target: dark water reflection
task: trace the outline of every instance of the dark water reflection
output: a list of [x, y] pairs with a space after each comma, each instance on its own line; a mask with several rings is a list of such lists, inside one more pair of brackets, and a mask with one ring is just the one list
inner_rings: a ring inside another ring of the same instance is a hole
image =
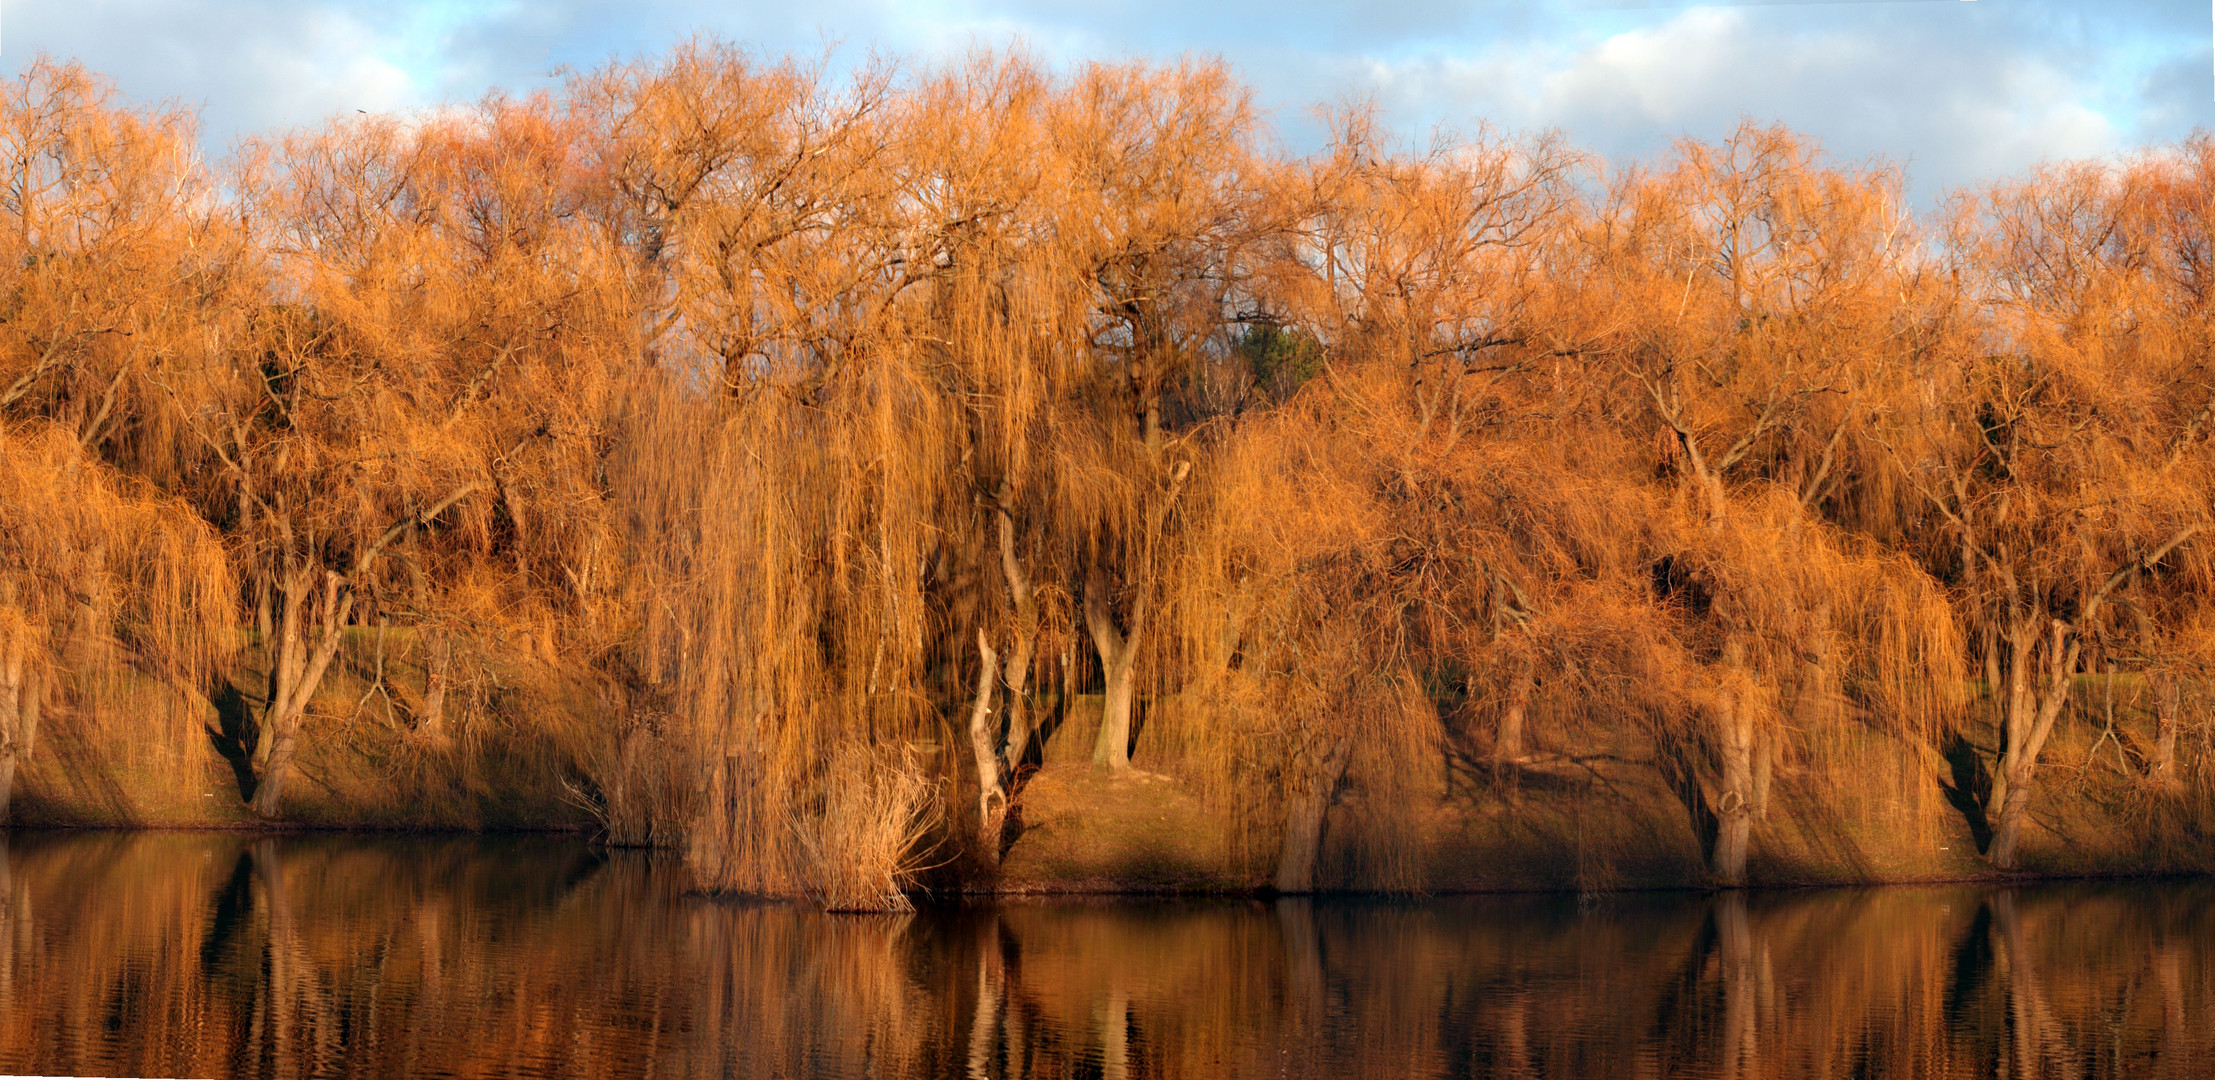
[[0, 1072], [159, 1076], [1000, 1077], [2197, 1077], [2215, 1074], [2215, 888], [2197, 883], [1867, 890], [1752, 895], [1446, 899], [1418, 902], [1040, 902], [936, 911], [906, 918], [828, 917], [781, 905], [719, 903], [683, 896], [673, 875], [650, 861], [553, 841], [15, 834], [0, 865]]

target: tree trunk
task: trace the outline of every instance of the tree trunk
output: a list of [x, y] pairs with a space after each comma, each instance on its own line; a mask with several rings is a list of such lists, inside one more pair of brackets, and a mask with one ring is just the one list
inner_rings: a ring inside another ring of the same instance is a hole
[[265, 772], [272, 755], [282, 714], [297, 685], [302, 666], [301, 609], [307, 586], [305, 572], [295, 568], [277, 587], [283, 597], [272, 639], [263, 638], [263, 653], [268, 666], [267, 692], [262, 715], [257, 723], [253, 765], [257, 777]]
[[1273, 886], [1279, 893], [1300, 894], [1314, 891], [1316, 880], [1316, 870], [1328, 812], [1346, 768], [1350, 741], [1341, 737], [1333, 743], [1307, 788], [1288, 799], [1285, 830]]
[[1129, 770], [1135, 663], [1149, 613], [1151, 568], [1155, 565], [1154, 550], [1190, 471], [1190, 462], [1180, 462], [1172, 469], [1167, 490], [1147, 516], [1141, 553], [1130, 572], [1137, 584], [1129, 606], [1128, 630], [1118, 630], [1104, 574], [1096, 555], [1088, 566], [1085, 601], [1086, 620], [1100, 657], [1106, 682], [1101, 725], [1094, 752], [1094, 763], [1116, 774]]
[[2020, 821], [2016, 816], [2014, 829], [2004, 828], [2011, 815], [2010, 806], [2027, 805], [2016, 801], [2015, 792], [2019, 784], [2027, 785], [2027, 770], [2019, 768], [2021, 752], [2029, 737], [2032, 695], [2028, 677], [2036, 641], [2025, 619], [2019, 615], [2011, 618], [2006, 637], [2007, 648], [2003, 658], [1998, 646], [2000, 634], [1993, 632], [1987, 639], [1987, 668], [1993, 675], [2004, 676], [2006, 685], [1988, 684], [1999, 713], [1999, 732], [2001, 744], [1984, 813], [1995, 830], [1988, 856], [2001, 869], [2012, 868]]
[[1137, 605], [1139, 613], [1127, 635], [1116, 627], [1110, 607], [1104, 575], [1095, 564], [1088, 575], [1085, 600], [1086, 620], [1102, 666], [1105, 683], [1102, 715], [1093, 756], [1094, 764], [1115, 774], [1129, 770], [1135, 658], [1142, 625], [1143, 601]]
[[[2032, 793], [2032, 783], [2039, 752], [2069, 700], [2079, 649], [2066, 623], [2051, 619], [2048, 633], [2041, 633], [2034, 620], [2019, 619], [2011, 635], [2010, 699], [2007, 720], [2007, 743], [1994, 779], [1992, 803], [2000, 808], [1989, 857], [1997, 869], [2010, 870], [2017, 868], [2017, 849]], [[2042, 691], [2033, 686], [2029, 675], [2043, 645], [2047, 672]]]
[[[2009, 776], [1991, 846], [1991, 860], [1996, 868], [2004, 870], [2016, 869], [2017, 849], [2031, 794], [2030, 769], [2026, 761], [2006, 768]], [[1995, 793], [2002, 789], [1997, 777], [1994, 784]]]
[[1005, 667], [1007, 728], [1003, 753], [1005, 771], [1012, 773], [1027, 752], [1034, 727], [1028, 713], [1026, 688], [1036, 643], [1035, 634], [1019, 632]]
[[974, 701], [968, 724], [968, 732], [978, 779], [978, 810], [976, 846], [980, 859], [990, 866], [997, 866], [1001, 827], [1007, 807], [990, 707], [994, 686], [998, 679], [998, 658], [982, 628], [977, 630], [977, 644], [981, 662]]
[[1129, 771], [1134, 686], [1135, 648], [1127, 641], [1114, 650], [1103, 649], [1101, 656], [1105, 677], [1102, 717], [1093, 757], [1094, 764], [1113, 773]]
[[4, 661], [0, 663], [0, 823], [7, 820], [12, 798], [12, 786], [18, 763], [31, 754], [36, 735], [42, 690], [40, 673], [30, 665], [20, 645], [11, 647]]
[[270, 580], [267, 569], [262, 567], [255, 572], [255, 625], [257, 634], [256, 645], [266, 651], [269, 647], [274, 630]]
[[325, 572], [320, 583], [321, 595], [317, 610], [316, 640], [312, 652], [307, 648], [301, 624], [304, 606], [300, 596], [310, 588], [307, 571], [296, 572], [287, 591], [284, 619], [280, 632], [282, 655], [272, 678], [273, 692], [258, 730], [256, 783], [252, 806], [257, 815], [272, 819], [278, 816], [284, 787], [296, 759], [298, 727], [311, 700], [341, 644], [354, 599], [337, 574]]
[[1730, 888], [1744, 884], [1746, 861], [1752, 820], [1754, 723], [1740, 678], [1743, 668], [1742, 647], [1734, 643], [1725, 647], [1725, 656], [1732, 680], [1720, 696], [1722, 731], [1721, 788], [1712, 806], [1717, 820], [1717, 833], [1711, 857], [1711, 870], [1717, 883]]
[[2153, 689], [2156, 730], [2155, 744], [2147, 770], [2148, 779], [2158, 787], [2174, 787], [2178, 784], [2174, 767], [2181, 703], [2181, 683], [2172, 675], [2156, 676]]
[[415, 729], [419, 734], [435, 738], [444, 737], [444, 707], [449, 685], [449, 673], [453, 647], [450, 633], [442, 629], [431, 629], [420, 632], [425, 648], [425, 676], [424, 705]]
[[1526, 711], [1535, 685], [1535, 662], [1526, 656], [1521, 662], [1510, 685], [1495, 744], [1495, 762], [1499, 764], [1516, 764], [1526, 758], [1524, 740]]
[[1013, 643], [1005, 670], [1005, 684], [1007, 691], [1007, 727], [1004, 757], [1005, 769], [1011, 772], [1019, 765], [1029, 743], [1032, 725], [1027, 708], [1027, 687], [1036, 644], [1039, 616], [1033, 588], [1016, 554], [1014, 522], [1007, 506], [1011, 496], [1010, 488], [1003, 483], [999, 493], [996, 520], [1002, 565], [1015, 611]]

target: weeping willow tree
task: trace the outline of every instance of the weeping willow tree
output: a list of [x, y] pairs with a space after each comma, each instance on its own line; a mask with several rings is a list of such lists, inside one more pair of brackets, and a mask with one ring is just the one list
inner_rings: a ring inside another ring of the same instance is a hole
[[[36, 751], [42, 716], [88, 707], [107, 689], [102, 682], [136, 676], [192, 697], [230, 661], [234, 629], [228, 619], [232, 582], [221, 542], [187, 505], [140, 488], [82, 451], [75, 432], [51, 423], [0, 428], [0, 527], [11, 540], [0, 552], [0, 814], [4, 814], [18, 765]], [[139, 737], [164, 743], [179, 732], [145, 731]]]
[[[640, 667], [681, 700], [704, 771], [704, 806], [691, 831], [692, 858], [707, 882], [732, 891], [783, 893], [812, 888], [835, 906], [893, 903], [916, 816], [936, 807], [915, 777], [935, 775], [940, 763], [897, 750], [921, 741], [936, 719], [928, 590], [949, 569], [935, 524], [958, 470], [957, 413], [920, 355], [934, 253], [885, 175], [899, 132], [882, 75], [869, 72], [843, 88], [789, 67], [753, 70], [739, 54], [702, 47], [660, 70], [633, 72], [622, 91], [638, 103], [624, 154], [662, 201], [650, 244], [669, 281], [646, 316], [661, 369], [638, 399], [642, 415], [624, 451], [625, 487], [645, 521], [639, 558], [654, 596], [644, 614]], [[885, 869], [858, 894], [825, 888], [825, 871], [856, 860]], [[844, 806], [866, 806], [869, 829], [833, 829]], [[699, 102], [745, 100], [759, 113], [709, 112]]]
[[[198, 168], [191, 118], [174, 110], [128, 108], [106, 81], [76, 66], [40, 58], [0, 98], [0, 217], [0, 497], [0, 724], [0, 813], [5, 813], [17, 768], [37, 747], [42, 719], [95, 710], [128, 684], [152, 681], [174, 696], [196, 697], [228, 663], [233, 645], [229, 571], [218, 536], [186, 504], [157, 486], [189, 480], [175, 417], [160, 401], [158, 381], [177, 357], [202, 347], [209, 318], [232, 293], [237, 249], [207, 211], [208, 176]], [[182, 725], [137, 733], [145, 743], [173, 747], [188, 736]], [[155, 482], [138, 481], [110, 465], [113, 460]], [[172, 717], [164, 712], [141, 718], [149, 729]]]
[[1994, 865], [2014, 868], [2042, 751], [2069, 707], [2079, 675], [2092, 655], [2140, 666], [2181, 645], [2147, 615], [2150, 604], [2204, 595], [2211, 572], [2202, 538], [2209, 527], [2207, 453], [2200, 429], [2207, 409], [2204, 308], [2196, 299], [2201, 244], [2174, 195], [2183, 164], [2149, 161], [2118, 172], [2091, 165], [2068, 166], [1989, 193], [1979, 223], [1959, 222], [1955, 253], [1994, 314], [1955, 331], [1924, 357], [1893, 412], [1893, 440], [1904, 481], [1920, 494], [1938, 542], [1927, 546], [1956, 580], [1997, 735], [1984, 801]]
[[[653, 231], [654, 259], [667, 268], [666, 313], [648, 317], [669, 357], [668, 397], [638, 445], [634, 468], [675, 478], [655, 508], [672, 524], [648, 563], [695, 591], [649, 614], [645, 664], [686, 697], [709, 768], [707, 810], [692, 847], [712, 882], [748, 892], [809, 888], [814, 868], [848, 859], [811, 835], [852, 787], [883, 789], [910, 772], [961, 777], [977, 808], [964, 816], [976, 853], [995, 858], [1008, 781], [1032, 734], [1028, 700], [1040, 646], [1067, 640], [1080, 617], [1097, 651], [1108, 700], [1095, 758], [1111, 771], [1128, 767], [1137, 666], [1168, 559], [1173, 513], [1193, 462], [1170, 451], [1179, 419], [1167, 411], [1187, 353], [1219, 323], [1216, 231], [1238, 227], [1232, 210], [1202, 198], [1196, 222], [1171, 216], [1195, 183], [1221, 204], [1240, 195], [1221, 157], [1236, 161], [1250, 119], [1220, 70], [1093, 69], [1058, 88], [1024, 61], [986, 57], [892, 97], [886, 75], [867, 71], [841, 87], [791, 67], [755, 69], [734, 53], [688, 52], [662, 70], [634, 72], [623, 90], [644, 104], [623, 160], [690, 193]], [[910, 805], [864, 842], [888, 866], [908, 858]], [[760, 113], [726, 117], [700, 106], [738, 79]], [[919, 758], [912, 747], [944, 732], [970, 752]], [[717, 478], [703, 490], [687, 488], [694, 470]]]

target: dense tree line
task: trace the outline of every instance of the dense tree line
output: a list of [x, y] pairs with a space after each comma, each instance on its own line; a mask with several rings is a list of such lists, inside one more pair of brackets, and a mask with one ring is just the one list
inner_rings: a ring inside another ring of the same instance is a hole
[[124, 676], [192, 697], [251, 681], [243, 760], [254, 810], [280, 818], [317, 692], [341, 653], [403, 631], [423, 683], [389, 700], [413, 740], [466, 736], [486, 662], [521, 655], [589, 687], [610, 752], [587, 768], [593, 802], [618, 840], [682, 842], [713, 887], [877, 903], [922, 833], [955, 833], [985, 876], [1042, 736], [1098, 694], [1097, 768], [1172, 773], [1231, 811], [1254, 860], [1288, 891], [1311, 887], [1326, 822], [1346, 821], [1361, 883], [1419, 888], [1402, 821], [1455, 765], [1513, 774], [1594, 736], [1634, 734], [1684, 802], [1719, 882], [1741, 881], [1780, 768], [1808, 766], [1810, 729], [1856, 724], [1916, 748], [2008, 869], [2035, 804], [2043, 748], [2101, 678], [2152, 725], [2109, 724], [2117, 760], [2152, 806], [2206, 806], [2211, 611], [2209, 301], [2215, 145], [2201, 137], [2116, 164], [2061, 164], [1912, 215], [1895, 167], [1831, 162], [1805, 137], [1755, 123], [1647, 166], [1606, 167], [1551, 137], [1468, 136], [1408, 146], [1356, 108], [1313, 155], [1278, 152], [1247, 91], [1220, 65], [1088, 65], [1061, 73], [1003, 54], [930, 70], [870, 65], [845, 78], [709, 41], [573, 78], [562, 92], [401, 117], [364, 116], [245, 143], [220, 167], [203, 161], [190, 115], [130, 104], [76, 66], [36, 61], [0, 102], [0, 787], [47, 719], [89, 709]]

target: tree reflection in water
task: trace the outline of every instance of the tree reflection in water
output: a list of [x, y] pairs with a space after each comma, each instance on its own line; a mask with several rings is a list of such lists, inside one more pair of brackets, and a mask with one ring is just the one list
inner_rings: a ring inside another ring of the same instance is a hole
[[688, 896], [674, 871], [650, 859], [550, 841], [19, 833], [0, 840], [0, 1071], [158, 1076], [1081, 1077], [1291, 1076], [1666, 1077], [2191, 1077], [2215, 1073], [2215, 1026], [2203, 1021], [2215, 990], [2215, 891], [2200, 883], [1878, 889], [1771, 894], [1449, 898], [1424, 901], [1024, 901], [879, 917], [832, 917], [785, 905], [731, 903]]

